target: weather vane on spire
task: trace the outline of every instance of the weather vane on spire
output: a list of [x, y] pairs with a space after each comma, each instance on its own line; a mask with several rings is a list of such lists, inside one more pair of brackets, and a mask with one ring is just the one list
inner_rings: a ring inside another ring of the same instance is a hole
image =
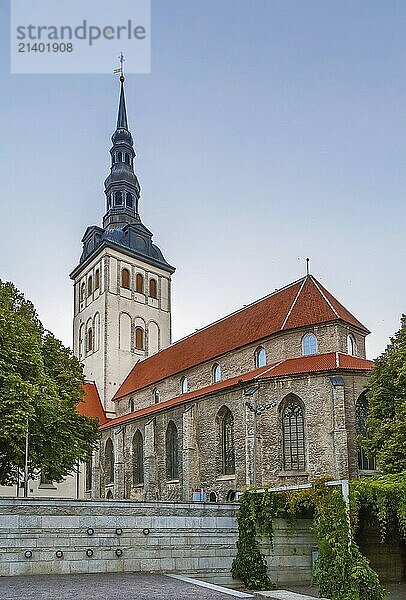
[[123, 67], [125, 60], [123, 53], [121, 52], [119, 56], [120, 67], [116, 69], [114, 69], [113, 73], [115, 74], [120, 73], [120, 81], [123, 82], [124, 82], [125, 79], [123, 71]]

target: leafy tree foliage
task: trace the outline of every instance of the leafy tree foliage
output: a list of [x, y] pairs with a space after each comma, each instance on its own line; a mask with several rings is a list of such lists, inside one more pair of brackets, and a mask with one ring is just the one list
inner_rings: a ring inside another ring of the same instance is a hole
[[376, 361], [370, 376], [368, 397], [369, 409], [369, 414], [367, 422], [369, 435], [369, 439], [363, 440], [363, 444], [377, 459], [378, 468], [385, 473], [397, 473], [406, 470], [406, 315], [403, 315], [400, 329], [391, 340], [385, 351]]
[[12, 283], [4, 283], [0, 281], [0, 484], [11, 484], [17, 481], [19, 469], [24, 469], [26, 432], [28, 425], [29, 437], [29, 477], [36, 477], [41, 469], [52, 481], [59, 481], [75, 470], [78, 460], [88, 460], [98, 437], [98, 421], [81, 415], [76, 410], [77, 404], [83, 400], [83, 367], [67, 348], [49, 332], [44, 329], [31, 302], [27, 301]]

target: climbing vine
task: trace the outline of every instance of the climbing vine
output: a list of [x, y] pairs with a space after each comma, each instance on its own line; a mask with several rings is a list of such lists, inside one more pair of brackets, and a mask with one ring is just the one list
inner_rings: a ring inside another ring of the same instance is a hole
[[287, 519], [290, 529], [294, 529], [296, 519], [305, 514], [311, 514], [313, 521], [312, 530], [317, 538], [319, 551], [314, 570], [314, 577], [321, 594], [333, 600], [383, 600], [385, 593], [374, 570], [370, 567], [368, 559], [362, 554], [355, 540], [361, 510], [370, 523], [378, 524], [383, 542], [389, 529], [398, 531], [406, 539], [406, 473], [350, 481], [350, 510], [348, 515], [341, 488], [326, 486], [326, 479], [319, 480], [309, 489], [290, 491], [270, 492], [267, 488], [261, 493], [245, 492], [241, 497], [238, 517], [239, 537], [237, 544], [237, 554], [232, 566], [233, 577], [242, 579], [248, 589], [268, 589], [273, 586], [268, 573], [267, 561], [261, 551], [260, 538], [266, 539], [273, 549], [274, 518], [282, 517]]

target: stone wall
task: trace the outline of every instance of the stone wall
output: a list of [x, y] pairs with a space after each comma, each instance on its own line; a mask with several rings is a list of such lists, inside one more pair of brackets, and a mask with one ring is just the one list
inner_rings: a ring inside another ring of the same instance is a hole
[[[235, 555], [235, 544], [237, 537], [236, 513], [238, 508], [234, 505], [151, 503], [98, 501], [38, 500], [12, 500], [0, 499], [0, 576], [54, 573], [142, 572], [168, 572], [196, 576], [220, 582], [229, 582], [232, 561]], [[93, 550], [93, 556], [86, 556], [86, 550]], [[30, 558], [25, 557], [25, 551], [33, 552]], [[57, 551], [63, 552], [63, 557], [57, 557]], [[122, 556], [117, 556], [117, 550], [122, 551]], [[89, 527], [95, 532], [90, 535]]]

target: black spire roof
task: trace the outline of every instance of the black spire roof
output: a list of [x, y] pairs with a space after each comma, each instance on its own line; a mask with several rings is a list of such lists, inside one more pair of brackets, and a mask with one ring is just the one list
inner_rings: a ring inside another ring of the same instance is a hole
[[86, 264], [104, 247], [110, 247], [163, 269], [173, 274], [175, 269], [167, 263], [160, 250], [152, 241], [152, 234], [141, 221], [138, 210], [141, 188], [134, 170], [135, 153], [133, 139], [128, 127], [128, 122], [125, 99], [124, 78], [121, 74], [120, 81], [121, 86], [116, 131], [112, 134], [111, 161], [111, 170], [105, 181], [106, 207], [106, 212], [103, 218], [103, 227], [94, 226], [88, 227], [82, 239], [83, 245], [83, 250], [78, 267], [72, 272], [71, 277], [75, 277]]

